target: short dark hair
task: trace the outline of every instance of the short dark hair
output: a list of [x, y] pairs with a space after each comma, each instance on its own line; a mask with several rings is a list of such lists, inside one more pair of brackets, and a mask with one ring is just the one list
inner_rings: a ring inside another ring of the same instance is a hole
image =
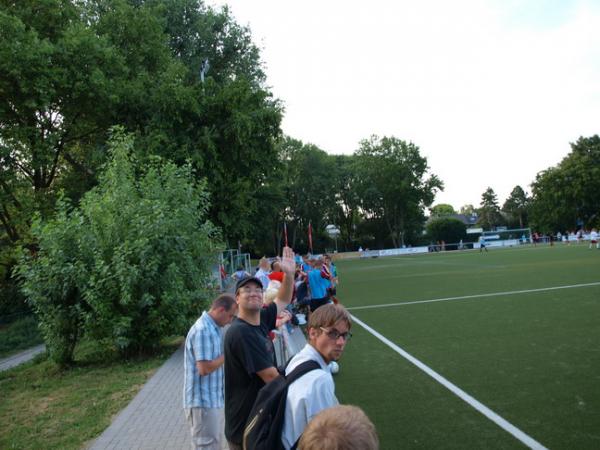
[[225, 293], [220, 295], [213, 300], [211, 307], [211, 309], [223, 308], [227, 311], [230, 311], [232, 307], [236, 304], [235, 298], [230, 294]]

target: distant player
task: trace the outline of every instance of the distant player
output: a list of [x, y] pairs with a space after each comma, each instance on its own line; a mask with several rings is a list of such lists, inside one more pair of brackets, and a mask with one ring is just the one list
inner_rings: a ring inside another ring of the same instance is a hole
[[479, 238], [480, 250], [480, 254], [484, 249], [487, 253], [488, 252], [486, 244], [485, 238], [482, 234]]
[[589, 249], [592, 249], [595, 244], [596, 249], [600, 248], [599, 236], [597, 231], [595, 228], [591, 230], [590, 236], [590, 240]]

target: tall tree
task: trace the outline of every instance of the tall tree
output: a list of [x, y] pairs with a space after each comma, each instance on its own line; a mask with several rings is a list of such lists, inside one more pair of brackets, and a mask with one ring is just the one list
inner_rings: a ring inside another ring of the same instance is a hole
[[461, 205], [460, 211], [459, 209], [460, 214], [468, 215], [470, 216], [474, 214], [476, 214], [476, 208], [471, 204], [467, 204], [462, 206]]
[[523, 228], [527, 217], [527, 210], [529, 206], [529, 199], [526, 193], [521, 186], [518, 185], [513, 188], [510, 195], [505, 202], [502, 209], [512, 220], [518, 224], [519, 228]]
[[284, 216], [293, 224], [289, 231], [291, 235], [292, 243], [303, 250], [308, 248], [307, 235], [308, 223], [312, 223], [314, 250], [322, 250], [327, 243], [324, 230], [336, 204], [333, 175], [335, 170], [334, 159], [324, 151], [312, 144], [305, 144], [298, 140], [291, 138], [287, 138], [282, 141], [280, 150], [287, 169], [286, 201], [289, 203]]
[[258, 198], [254, 194], [270, 183], [278, 161], [275, 141], [279, 135], [282, 109], [266, 87], [258, 49], [252, 42], [250, 30], [235, 23], [227, 9], [213, 10], [199, 0], [46, 0], [42, 2], [0, 0], [0, 209], [0, 240], [9, 242], [0, 255], [0, 264], [6, 264], [5, 275], [14, 261], [11, 255], [17, 242], [28, 241], [29, 226], [35, 211], [47, 217], [54, 212], [54, 199], [59, 189], [76, 202], [96, 183], [96, 174], [106, 159], [106, 135], [110, 126], [120, 124], [136, 135], [136, 148], [141, 166], [149, 164], [155, 154], [181, 165], [191, 161], [198, 178], [206, 177], [212, 198], [209, 214], [211, 221], [223, 228], [225, 237], [233, 244], [260, 231]]
[[590, 137], [580, 137], [576, 142], [571, 144], [571, 152], [557, 165], [539, 173], [532, 185], [532, 197], [531, 220], [534, 226], [545, 232], [554, 232], [558, 230], [573, 230], [582, 226], [588, 228], [600, 226], [600, 173], [600, 138], [597, 134]]
[[482, 199], [478, 213], [479, 217], [478, 224], [484, 228], [491, 229], [496, 226], [501, 224], [503, 221], [498, 204], [497, 196], [492, 188], [488, 187], [482, 195]]
[[335, 195], [335, 203], [333, 211], [330, 217], [333, 223], [339, 226], [341, 233], [341, 238], [342, 244], [346, 250], [356, 248], [357, 235], [356, 230], [361, 217], [360, 206], [360, 199], [357, 191], [358, 181], [358, 169], [355, 155], [337, 155], [332, 157], [334, 158], [335, 170], [333, 174], [333, 188]]
[[424, 222], [424, 209], [432, 204], [437, 191], [443, 189], [443, 184], [435, 174], [428, 174], [427, 159], [420, 155], [418, 147], [412, 143], [408, 143], [394, 137], [382, 137], [373, 136], [369, 139], [361, 141], [359, 149], [356, 153], [359, 170], [358, 188], [362, 203], [361, 208], [370, 219], [380, 220], [384, 223], [393, 246], [398, 247], [404, 245], [407, 237], [421, 229]]

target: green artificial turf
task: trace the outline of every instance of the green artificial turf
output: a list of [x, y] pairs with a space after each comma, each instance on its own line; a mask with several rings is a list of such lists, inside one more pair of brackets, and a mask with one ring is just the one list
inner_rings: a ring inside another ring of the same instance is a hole
[[[600, 282], [600, 252], [583, 245], [564, 246], [491, 250], [487, 253], [467, 252], [347, 261], [338, 262], [341, 281], [338, 297], [349, 307], [409, 302], [496, 293], [500, 295], [365, 309], [351, 309], [351, 313], [547, 448], [600, 448], [600, 285], [514, 294], [515, 291], [550, 288]], [[410, 448], [524, 448], [523, 444], [369, 333], [356, 324], [353, 328], [355, 338], [349, 343], [336, 379], [336, 389], [341, 402], [362, 406], [377, 426], [383, 449]]]

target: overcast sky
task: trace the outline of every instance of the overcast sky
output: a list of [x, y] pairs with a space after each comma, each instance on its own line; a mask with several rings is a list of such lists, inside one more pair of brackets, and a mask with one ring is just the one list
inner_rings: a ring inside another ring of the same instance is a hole
[[354, 153], [360, 141], [373, 134], [392, 136], [415, 143], [428, 161], [431, 171], [442, 179], [446, 189], [437, 195], [435, 203], [449, 203], [457, 209], [469, 203], [479, 206], [482, 192], [489, 186], [497, 192], [500, 207], [514, 186], [520, 184], [526, 191], [538, 172], [558, 163], [570, 150], [569, 144], [579, 137], [600, 134], [600, 0], [459, 0], [455, 1], [311, 0], [296, 1], [278, 0], [206, 0], [213, 6], [228, 4], [238, 23], [249, 26], [264, 61], [268, 86], [286, 107], [282, 127], [285, 134], [317, 146], [329, 153]]

